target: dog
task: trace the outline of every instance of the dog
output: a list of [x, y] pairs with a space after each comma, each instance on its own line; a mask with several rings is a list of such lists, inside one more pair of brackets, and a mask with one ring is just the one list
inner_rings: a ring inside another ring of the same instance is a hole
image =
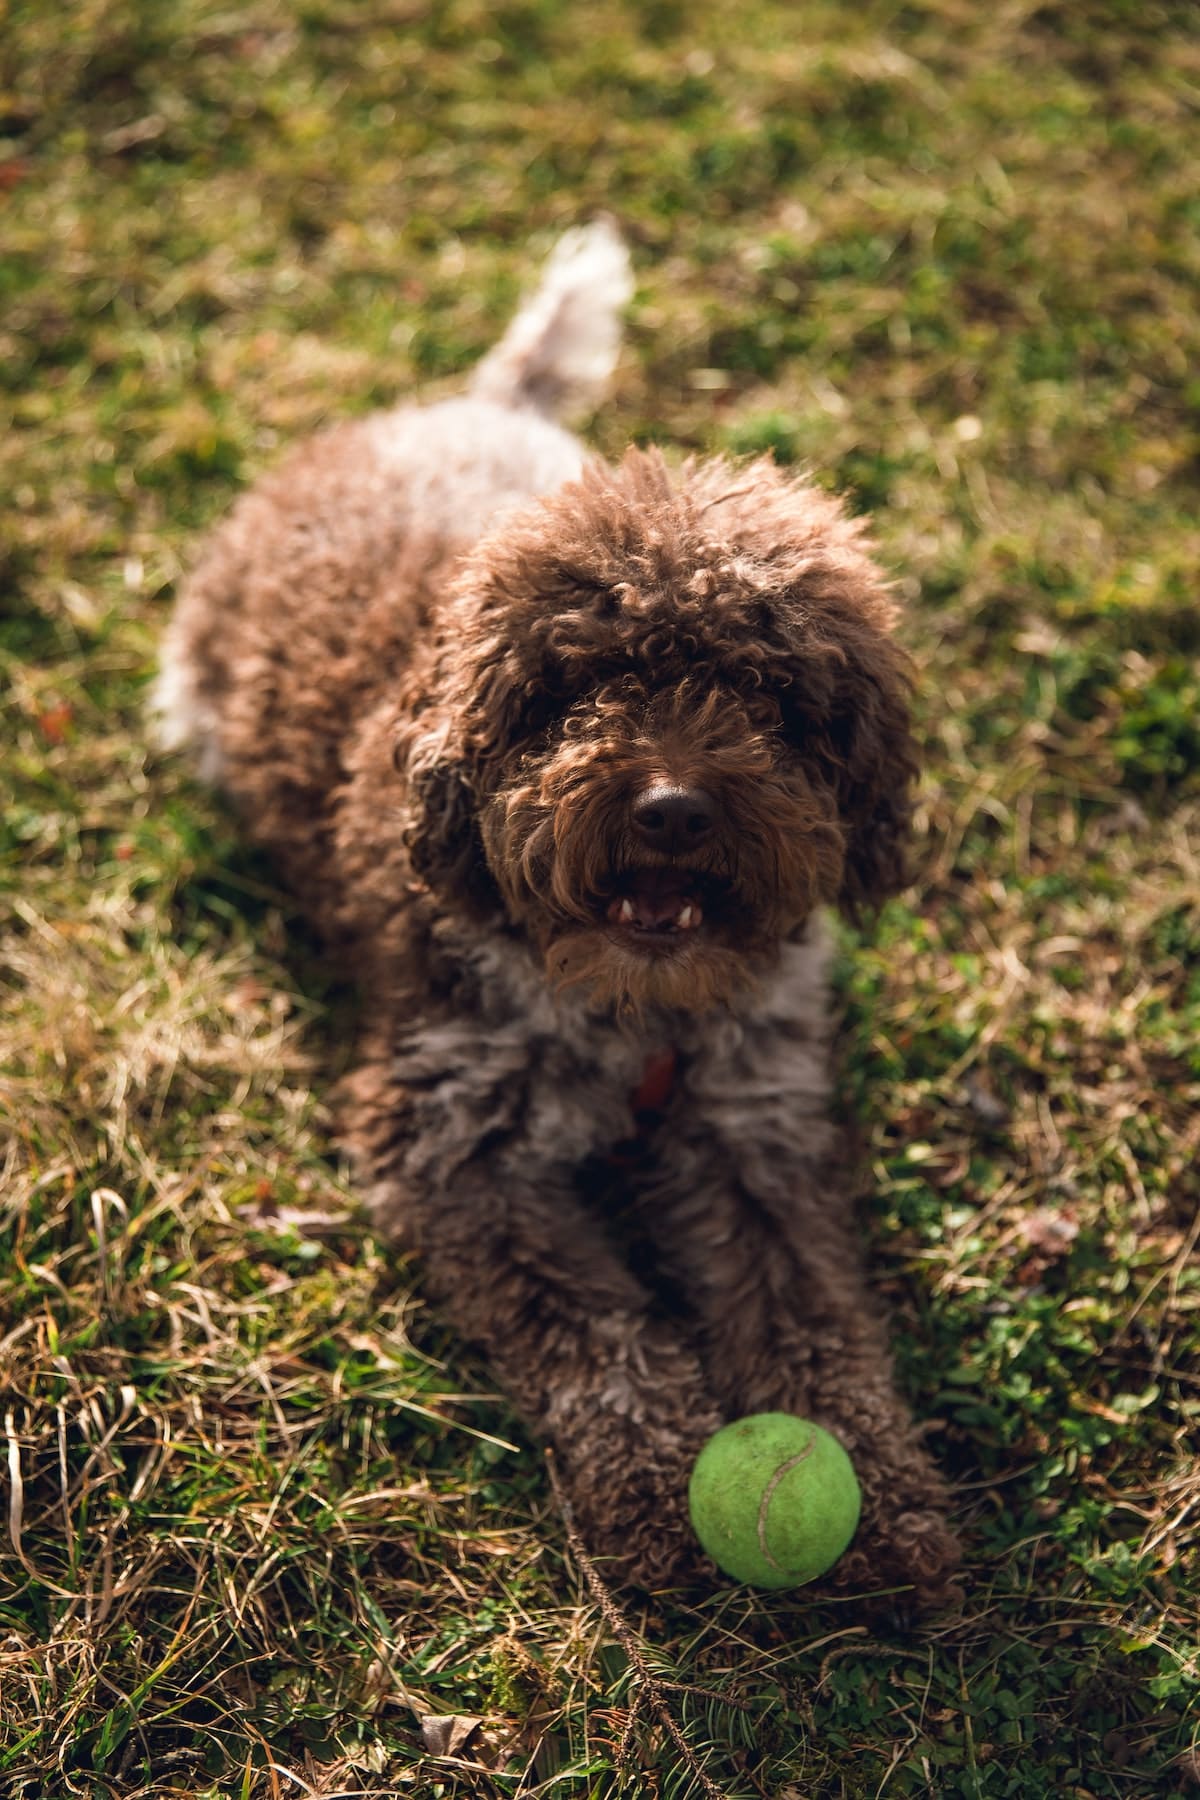
[[590, 456], [560, 421], [601, 393], [615, 364], [631, 269], [620, 234], [603, 218], [561, 240], [532, 296], [460, 397], [375, 414], [316, 435], [243, 496], [202, 553], [165, 636], [156, 702], [162, 744], [190, 750], [202, 775], [220, 786], [362, 988], [362, 1044], [345, 1092], [344, 1132], [375, 1217], [390, 1237], [419, 1254], [430, 1293], [456, 1327], [483, 1350], [523, 1416], [553, 1451], [560, 1484], [585, 1543], [615, 1578], [651, 1589], [712, 1574], [688, 1526], [687, 1481], [698, 1449], [724, 1421], [767, 1409], [814, 1417], [854, 1458], [865, 1501], [859, 1533], [828, 1583], [857, 1591], [903, 1588], [923, 1606], [946, 1599], [959, 1557], [944, 1484], [893, 1384], [885, 1328], [870, 1288], [830, 1115], [829, 909], [855, 914], [902, 887], [914, 759], [908, 662], [892, 636], [897, 613], [863, 525], [833, 496], [771, 462], [701, 458], [674, 470], [658, 450], [631, 449], [615, 466]]

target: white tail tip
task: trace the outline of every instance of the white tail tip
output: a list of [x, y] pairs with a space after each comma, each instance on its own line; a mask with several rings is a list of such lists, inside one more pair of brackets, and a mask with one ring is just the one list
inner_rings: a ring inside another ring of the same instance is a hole
[[533, 408], [554, 419], [595, 404], [603, 393], [616, 364], [621, 336], [620, 313], [634, 292], [629, 253], [614, 223], [605, 216], [563, 235], [546, 262], [539, 285], [520, 310], [502, 339], [477, 368], [471, 384], [473, 394], [507, 405]]

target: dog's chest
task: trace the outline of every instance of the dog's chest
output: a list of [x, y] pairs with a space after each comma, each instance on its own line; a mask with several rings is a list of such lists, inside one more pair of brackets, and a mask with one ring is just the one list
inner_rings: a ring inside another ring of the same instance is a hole
[[473, 958], [482, 1004], [481, 1018], [460, 1024], [475, 1078], [508, 1090], [508, 1115], [519, 1114], [526, 1140], [571, 1151], [577, 1164], [590, 1156], [641, 1155], [648, 1141], [669, 1134], [737, 1141], [752, 1117], [783, 1123], [791, 1115], [823, 1112], [828, 1098], [827, 936], [818, 922], [802, 942], [788, 945], [771, 977], [740, 1013], [662, 1014], [632, 1026], [591, 1011], [583, 998], [551, 992], [538, 968], [507, 940], [475, 944]]

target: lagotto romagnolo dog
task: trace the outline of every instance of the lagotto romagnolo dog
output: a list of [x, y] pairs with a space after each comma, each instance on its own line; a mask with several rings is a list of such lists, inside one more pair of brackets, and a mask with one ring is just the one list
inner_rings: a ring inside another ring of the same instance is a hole
[[528, 1422], [550, 1445], [583, 1537], [613, 1574], [653, 1586], [708, 1570], [687, 1526], [686, 1485], [696, 1451], [724, 1420], [770, 1408], [815, 1417], [844, 1441], [865, 1489], [862, 1527], [829, 1581], [858, 1589], [902, 1586], [929, 1604], [946, 1594], [957, 1559], [943, 1484], [893, 1386], [881, 1308], [871, 1292], [830, 1126], [825, 908], [859, 909], [901, 886], [913, 762], [906, 660], [892, 640], [894, 609], [863, 528], [828, 494], [768, 462], [691, 461], [674, 470], [657, 451], [630, 450], [615, 467], [593, 458], [555, 420], [600, 392], [614, 364], [630, 269], [619, 235], [603, 220], [562, 240], [531, 299], [460, 398], [378, 414], [317, 435], [244, 496], [205, 549], [168, 630], [156, 700], [163, 742], [188, 747], [268, 849], [325, 939], [349, 959], [365, 997], [362, 1055], [347, 1088], [344, 1130], [381, 1227], [418, 1253], [430, 1293], [489, 1360]]

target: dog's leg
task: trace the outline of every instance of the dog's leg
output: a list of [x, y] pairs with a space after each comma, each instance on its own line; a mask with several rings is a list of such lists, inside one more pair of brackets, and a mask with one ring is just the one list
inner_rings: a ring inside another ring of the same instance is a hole
[[617, 1576], [653, 1588], [688, 1575], [703, 1564], [687, 1519], [686, 1487], [697, 1449], [721, 1422], [697, 1356], [678, 1334], [648, 1311], [648, 1296], [574, 1192], [571, 1163], [541, 1140], [536, 1116], [549, 1102], [532, 1070], [498, 1069], [493, 1046], [493, 1079], [484, 1083], [485, 1051], [426, 1086], [397, 1084], [397, 1057], [367, 1064], [349, 1084], [349, 1130], [383, 1230], [420, 1254], [423, 1275], [446, 1317], [484, 1351], [501, 1384], [534, 1430], [548, 1441], [583, 1539]]
[[826, 1163], [799, 1153], [786, 1157], [774, 1128], [778, 1115], [773, 1102], [759, 1124], [742, 1110], [743, 1143], [723, 1142], [718, 1122], [663, 1150], [668, 1175], [644, 1200], [666, 1270], [684, 1287], [695, 1310], [701, 1352], [712, 1389], [729, 1417], [771, 1409], [813, 1417], [841, 1439], [854, 1461], [863, 1491], [864, 1516], [854, 1543], [829, 1579], [839, 1587], [912, 1588], [919, 1606], [935, 1606], [949, 1598], [960, 1551], [945, 1521], [946, 1489], [894, 1384], [880, 1305], [865, 1281], [850, 1209]]

